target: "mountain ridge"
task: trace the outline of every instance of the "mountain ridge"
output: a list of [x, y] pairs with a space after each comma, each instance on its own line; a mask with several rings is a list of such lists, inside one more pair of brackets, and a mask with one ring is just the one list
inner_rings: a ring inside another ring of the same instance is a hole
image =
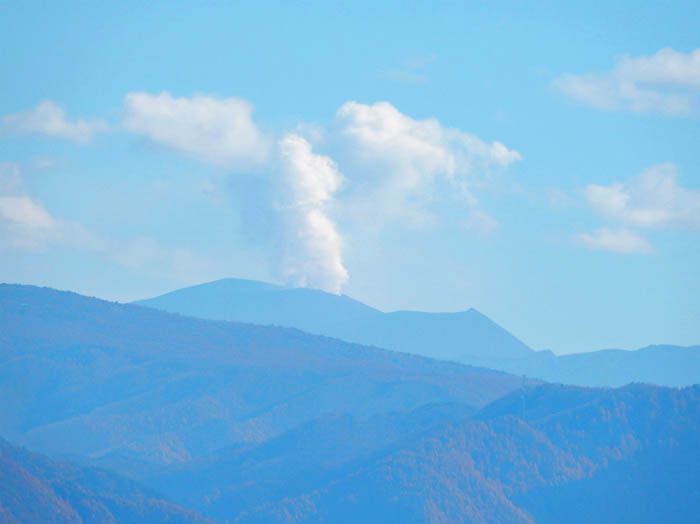
[[[295, 329], [190, 318], [140, 306], [115, 303], [52, 289], [2, 284], [0, 288], [0, 395], [5, 400], [0, 407], [0, 424], [4, 436], [43, 453], [104, 457], [106, 466], [143, 461], [158, 464], [185, 461], [237, 443], [261, 442], [327, 412], [371, 414], [417, 407], [425, 403], [456, 401], [478, 407], [521, 385], [522, 379], [505, 373], [349, 343]], [[201, 439], [202, 428], [207, 428], [207, 439]]]
[[151, 299], [139, 300], [137, 304], [202, 318], [215, 318], [232, 321], [243, 320], [255, 323], [287, 326], [358, 343], [489, 368], [548, 381], [578, 385], [615, 387], [634, 382], [645, 382], [668, 386], [686, 386], [700, 382], [700, 346], [655, 345], [635, 350], [608, 349], [575, 354], [556, 355], [549, 350], [534, 351], [488, 317], [473, 308], [458, 312], [437, 313], [414, 311], [382, 312], [344, 295], [333, 295], [322, 291], [303, 288], [290, 288], [251, 280], [224, 279], [170, 292]]
[[[443, 359], [462, 361], [464, 355], [491, 358], [517, 358], [529, 354], [532, 350], [489, 318], [473, 308], [458, 312], [430, 313], [400, 310], [389, 312], [383, 312], [345, 295], [336, 295], [308, 288], [287, 288], [263, 282], [237, 279], [222, 279], [166, 293], [151, 299], [140, 300], [132, 303], [196, 317], [294, 327], [309, 332], [343, 339], [352, 342]], [[429, 355], [421, 348], [429, 341], [434, 347]]]
[[[683, 469], [686, 459], [699, 456], [695, 442], [699, 431], [698, 387], [679, 390], [640, 385], [612, 390], [568, 387], [546, 384], [499, 399], [472, 418], [454, 423], [393, 452], [310, 493], [257, 508], [243, 517], [245, 523], [268, 517], [279, 518], [286, 522], [375, 522], [398, 520], [405, 522], [659, 522], [672, 515], [670, 522], [697, 522], [698, 492], [696, 481], [700, 476], [697, 461]], [[678, 478], [666, 475], [655, 486], [650, 473], [658, 465], [680, 473]], [[539, 415], [521, 414], [523, 398], [526, 404], [543, 410]], [[689, 483], [690, 488], [674, 490], [680, 481]], [[670, 499], [675, 503], [673, 512], [664, 506]], [[582, 503], [579, 497], [586, 493], [593, 495]], [[636, 478], [631, 472], [646, 473]], [[550, 408], [538, 406], [543, 400]]]
[[52, 459], [13, 445], [0, 437], [0, 522], [10, 524], [49, 522], [60, 524], [99, 524], [107, 522], [148, 522], [154, 524], [215, 524], [211, 520], [165, 500], [151, 490], [143, 487], [133, 481], [104, 470]]
[[[526, 524], [534, 522], [692, 522], [700, 512], [700, 447], [700, 386], [678, 389], [636, 384], [617, 389], [544, 384], [492, 370], [351, 343], [290, 328], [201, 319], [44, 288], [0, 284], [0, 426], [3, 436], [34, 450], [115, 471], [185, 507], [221, 522], [516, 522]], [[24, 506], [48, 502], [48, 512], [69, 514], [67, 507], [32, 490]], [[48, 521], [42, 515], [18, 519], [29, 524]], [[132, 518], [113, 519], [117, 522], [149, 521]], [[0, 522], [7, 511], [0, 500]], [[664, 347], [642, 352], [653, 356]], [[137, 494], [124, 502], [142, 500]]]

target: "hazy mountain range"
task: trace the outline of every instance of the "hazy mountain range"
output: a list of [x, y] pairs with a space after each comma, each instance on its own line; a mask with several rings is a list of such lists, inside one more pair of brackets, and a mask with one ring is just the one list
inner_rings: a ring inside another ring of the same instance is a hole
[[152, 491], [144, 488], [134, 482], [104, 470], [79, 466], [62, 461], [56, 461], [14, 446], [0, 438], [0, 522], [8, 524], [44, 523], [67, 524], [93, 524], [124, 522], [147, 522], [153, 524], [213, 524], [211, 520], [164, 500]]
[[633, 382], [641, 382], [672, 386], [684, 386], [700, 382], [700, 347], [650, 346], [636, 351], [608, 350], [558, 356], [549, 351], [534, 351], [503, 328], [474, 309], [453, 313], [429, 313], [414, 311], [381, 312], [349, 297], [306, 288], [287, 288], [267, 283], [247, 280], [226, 279], [173, 291], [161, 296], [136, 302], [138, 304], [194, 317], [290, 327], [358, 343], [496, 369], [560, 383], [596, 386], [618, 386]]
[[700, 387], [679, 391], [632, 385], [617, 391], [545, 386], [508, 396], [476, 414], [386, 447], [374, 456], [337, 473], [334, 477], [296, 495], [279, 499], [242, 513], [239, 522], [412, 522], [585, 523], [700, 522], [700, 451], [696, 441], [700, 430]]
[[262, 442], [326, 413], [345, 413], [365, 416], [413, 409], [428, 403], [459, 402], [477, 409], [521, 386], [522, 379], [505, 373], [362, 346], [290, 329], [187, 318], [143, 307], [114, 303], [42, 287], [0, 285], [0, 384], [2, 436], [42, 452], [83, 455], [118, 468], [122, 462], [164, 464], [191, 460], [223, 447]]
[[[700, 521], [700, 387], [670, 388], [638, 384], [616, 389], [546, 384], [499, 371], [355, 344], [290, 328], [201, 319], [32, 286], [0, 284], [0, 435], [13, 443], [0, 442], [0, 523], [81, 522], [275, 522], [515, 522], [662, 522], [679, 523]], [[475, 323], [493, 330], [506, 341], [511, 338], [487, 319]], [[52, 456], [38, 456], [15, 445]]]

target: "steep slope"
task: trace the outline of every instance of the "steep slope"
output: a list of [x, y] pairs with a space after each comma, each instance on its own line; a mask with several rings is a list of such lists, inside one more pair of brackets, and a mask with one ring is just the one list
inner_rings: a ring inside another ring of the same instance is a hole
[[700, 522], [700, 387], [676, 390], [634, 385], [618, 390], [595, 390], [546, 385], [499, 400], [476, 416], [427, 434], [301, 495], [265, 504], [238, 516], [237, 522], [444, 522], [583, 523], [587, 522], [682, 523]]
[[377, 346], [394, 350], [469, 363], [488, 363], [493, 359], [524, 357], [532, 352], [526, 345], [476, 310], [453, 313], [430, 313], [406, 311], [384, 313], [343, 295], [334, 295], [317, 290], [300, 288], [285, 288], [261, 282], [233, 279], [225, 279], [171, 292], [161, 296], [136, 302], [141, 305], [202, 318], [238, 321], [298, 328], [313, 333], [340, 338], [351, 342]]
[[55, 461], [13, 446], [0, 438], [0, 523], [7, 524], [67, 524], [140, 523], [199, 524], [214, 523], [197, 514], [165, 501], [153, 493], [140, 487], [133, 482], [102, 470], [77, 466], [63, 462]]
[[228, 446], [261, 443], [324, 414], [341, 413], [369, 416], [379, 413], [408, 410], [433, 402], [460, 402], [478, 408], [520, 386], [522, 379], [502, 373], [351, 344], [290, 329], [192, 319], [137, 306], [112, 303], [65, 292], [27, 286], [0, 285], [0, 418], [3, 435], [38, 451], [91, 457], [106, 466], [133, 474], [140, 468], [147, 472], [153, 465], [188, 461]]

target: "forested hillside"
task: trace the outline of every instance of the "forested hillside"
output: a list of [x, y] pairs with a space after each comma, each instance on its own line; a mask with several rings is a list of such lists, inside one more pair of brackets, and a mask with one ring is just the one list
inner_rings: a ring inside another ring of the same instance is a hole
[[[2, 437], [52, 456], [50, 460], [4, 444], [0, 506], [5, 522], [29, 524], [44, 522], [94, 522], [199, 522], [198, 513], [219, 522], [545, 522], [662, 522], [681, 523], [700, 521], [700, 386], [677, 389], [635, 384], [618, 389], [542, 384], [505, 373], [354, 344], [284, 328], [190, 318], [133, 305], [118, 304], [40, 287], [0, 285], [0, 424]], [[147, 489], [102, 470], [69, 465], [77, 462], [111, 470], [137, 481]], [[163, 496], [189, 511], [165, 503]]]
[[523, 379], [503, 373], [352, 344], [288, 329], [192, 319], [137, 306], [118, 304], [40, 287], [0, 285], [0, 394], [4, 400], [0, 408], [0, 423], [5, 437], [42, 452], [85, 455], [112, 467], [131, 469], [137, 464], [164, 464], [187, 461], [224, 447], [263, 442], [324, 414], [349, 413], [363, 416], [412, 409], [431, 402], [459, 402], [478, 408], [520, 386]]
[[154, 492], [143, 488], [131, 481], [100, 469], [82, 467], [62, 461], [56, 461], [14, 446], [0, 438], [0, 524], [37, 524], [41, 523], [72, 524], [136, 523], [163, 524], [213, 524], [209, 519], [164, 500]]
[[264, 504], [241, 515], [240, 522], [428, 522], [615, 523], [700, 522], [700, 395], [700, 387], [675, 390], [634, 385], [618, 390], [592, 390], [546, 385], [521, 394], [512, 394], [474, 416], [389, 449], [386, 453], [297, 496]]

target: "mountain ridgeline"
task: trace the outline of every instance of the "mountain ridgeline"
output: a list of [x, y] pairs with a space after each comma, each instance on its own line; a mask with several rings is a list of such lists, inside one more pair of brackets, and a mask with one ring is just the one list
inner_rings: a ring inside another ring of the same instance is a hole
[[505, 373], [362, 346], [291, 329], [188, 318], [143, 307], [108, 302], [71, 293], [27, 286], [0, 285], [0, 435], [40, 452], [88, 456], [104, 466], [131, 471], [136, 464], [161, 465], [202, 458], [216, 449], [266, 441], [329, 412], [368, 416], [386, 412], [410, 410], [429, 403], [458, 402], [477, 409], [521, 386], [522, 379]]
[[[673, 388], [635, 384], [616, 389], [547, 384], [497, 371], [350, 343], [289, 328], [192, 318], [141, 306], [120, 304], [45, 288], [0, 284], [0, 436], [12, 442], [0, 441], [0, 523], [240, 523], [402, 522], [411, 523], [694, 523], [700, 520], [700, 386]], [[342, 299], [360, 312], [364, 306]]]
[[334, 295], [319, 290], [304, 288], [286, 288], [267, 283], [247, 280], [225, 279], [179, 290], [154, 298], [135, 302], [137, 304], [194, 317], [290, 327], [366, 345], [457, 361], [487, 357], [508, 359], [523, 357], [532, 353], [531, 349], [498, 325], [474, 309], [457, 313], [429, 313], [406, 311], [384, 313], [344, 295]]
[[635, 351], [607, 350], [570, 355], [555, 356], [551, 351], [534, 351], [503, 328], [474, 309], [453, 313], [429, 313], [414, 311], [381, 312], [344, 295], [335, 295], [312, 289], [283, 287], [263, 282], [234, 279], [226, 279], [177, 290], [157, 297], [136, 302], [141, 305], [194, 317], [289, 327], [367, 345], [490, 368], [549, 381], [580, 385], [615, 387], [634, 382], [641, 382], [670, 386], [684, 386], [700, 383], [700, 347], [652, 346]]
[[510, 395], [475, 414], [389, 446], [371, 458], [317, 484], [313, 489], [270, 502], [239, 514], [238, 522], [394, 522], [417, 523], [425, 522], [549, 524], [700, 522], [700, 449], [696, 440], [700, 433], [700, 388], [696, 386], [679, 391], [648, 386], [628, 386], [617, 391], [545, 385]]

